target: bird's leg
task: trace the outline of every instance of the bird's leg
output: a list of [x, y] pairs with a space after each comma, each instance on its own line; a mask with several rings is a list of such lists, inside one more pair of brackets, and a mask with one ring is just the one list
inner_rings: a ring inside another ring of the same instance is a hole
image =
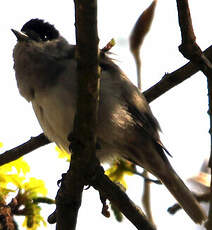
[[[76, 135], [75, 137], [74, 132], [71, 132], [68, 136], [68, 141], [70, 141], [69, 149], [72, 153], [73, 152], [79, 147], [80, 144], [81, 146], [81, 148], [83, 144], [79, 141], [81, 140], [77, 140]], [[100, 142], [99, 138], [97, 138], [96, 145], [96, 150], [100, 150], [101, 148]]]
[[[82, 147], [82, 143], [78, 140], [77, 139], [73, 132], [71, 132], [68, 136], [68, 138], [67, 138], [70, 142], [69, 148], [70, 152], [73, 152], [78, 148], [80, 147], [78, 146]], [[60, 179], [57, 181], [57, 185], [60, 186], [66, 175], [66, 173], [64, 173], [61, 175], [61, 179]], [[97, 137], [96, 148], [96, 150], [100, 150], [101, 148], [100, 142]], [[85, 189], [87, 190], [90, 186], [88, 185], [87, 189], [86, 187]]]
[[81, 143], [81, 141], [77, 138], [76, 137], [74, 133], [75, 132], [71, 132], [68, 136], [67, 140], [71, 142], [70, 143], [69, 148], [70, 152], [77, 152], [78, 149], [83, 147], [83, 143]]

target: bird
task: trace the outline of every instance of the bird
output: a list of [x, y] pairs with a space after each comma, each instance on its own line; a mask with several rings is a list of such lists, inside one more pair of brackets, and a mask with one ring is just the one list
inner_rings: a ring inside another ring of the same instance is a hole
[[[96, 151], [96, 155], [101, 163], [108, 162], [112, 160], [122, 158], [130, 161], [147, 170], [159, 179], [167, 188], [194, 222], [200, 224], [206, 220], [206, 215], [192, 194], [170, 164], [168, 157], [168, 152], [162, 143], [159, 136], [160, 126], [144, 96], [141, 92], [127, 77], [119, 67], [106, 52], [100, 52], [99, 65], [101, 69], [100, 84], [100, 96], [98, 116], [98, 122], [96, 130], [97, 139], [99, 147]], [[69, 44], [66, 40], [53, 25], [40, 19], [34, 18], [25, 23], [20, 31], [12, 29], [17, 39], [17, 43], [13, 50], [13, 55], [15, 75], [19, 92], [27, 101], [31, 103], [39, 123], [48, 139], [55, 143], [69, 153], [70, 142], [68, 139], [69, 134], [73, 131], [74, 119], [76, 113], [77, 95], [77, 76], [76, 45]]]

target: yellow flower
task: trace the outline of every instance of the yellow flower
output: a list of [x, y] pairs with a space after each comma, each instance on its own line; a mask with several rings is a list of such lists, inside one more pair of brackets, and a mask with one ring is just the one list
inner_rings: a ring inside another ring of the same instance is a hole
[[30, 168], [28, 164], [22, 159], [24, 158], [19, 158], [18, 160], [11, 162], [0, 167], [0, 183], [2, 188], [7, 188], [8, 184], [12, 184], [19, 188], [22, 184], [25, 179], [25, 177], [26, 173], [30, 171]]
[[55, 149], [59, 154], [58, 155], [59, 158], [63, 158], [64, 160], [64, 158], [68, 161], [70, 161], [71, 157], [71, 155], [65, 151], [65, 150], [60, 147], [56, 146]]
[[17, 171], [14, 173], [20, 173], [22, 172], [25, 176], [26, 174], [26, 173], [30, 171], [30, 167], [27, 162], [22, 159], [24, 158], [20, 158], [16, 160], [6, 164], [0, 167], [0, 174], [5, 174], [12, 173], [13, 170]]
[[[0, 200], [2, 203], [6, 203], [6, 199], [10, 193], [14, 193], [16, 198], [21, 204], [26, 213], [24, 214], [25, 218], [23, 224], [23, 226], [28, 230], [35, 230], [43, 223], [44, 226], [46, 226], [46, 223], [43, 218], [40, 214], [41, 209], [38, 203], [49, 203], [50, 199], [46, 197], [47, 193], [47, 189], [46, 189], [44, 181], [33, 177], [29, 178], [27, 174], [30, 170], [29, 164], [22, 159], [24, 158], [19, 158], [18, 160], [11, 162], [0, 167]], [[53, 203], [52, 199], [51, 203]]]
[[46, 196], [47, 194], [47, 190], [45, 186], [45, 184], [43, 180], [32, 177], [28, 181], [23, 184], [22, 189], [23, 189], [27, 192], [31, 194], [30, 196], [33, 198], [34, 196], [38, 196], [38, 194], [41, 195]]
[[127, 186], [124, 176], [125, 178], [125, 175], [133, 175], [134, 167], [134, 165], [130, 162], [122, 160], [118, 160], [120, 161], [114, 161], [110, 168], [104, 172], [113, 182], [118, 182], [123, 185], [123, 186], [126, 190]]

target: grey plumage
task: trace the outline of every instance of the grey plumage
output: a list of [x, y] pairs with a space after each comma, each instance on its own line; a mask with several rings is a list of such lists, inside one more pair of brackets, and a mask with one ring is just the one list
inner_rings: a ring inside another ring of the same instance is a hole
[[[101, 74], [100, 100], [97, 132], [98, 142], [102, 148], [97, 149], [97, 156], [101, 162], [107, 161], [117, 157], [122, 157], [129, 160], [146, 169], [161, 180], [175, 197], [189, 215], [195, 222], [200, 223], [205, 220], [205, 216], [198, 203], [190, 192], [172, 168], [164, 152], [165, 149], [160, 140], [158, 132], [160, 127], [144, 97], [135, 85], [133, 85], [119, 68], [106, 54], [102, 53], [100, 58]], [[33, 19], [24, 25], [22, 29], [24, 35], [13, 30], [17, 37], [18, 41], [13, 53], [17, 84], [21, 95], [28, 101], [32, 103], [33, 108], [40, 124], [46, 136], [69, 152], [69, 142], [67, 138], [70, 133], [73, 129], [73, 122], [76, 109], [77, 88], [75, 50], [75, 46], [68, 44], [66, 40], [54, 31], [54, 27], [49, 24], [37, 19]]]

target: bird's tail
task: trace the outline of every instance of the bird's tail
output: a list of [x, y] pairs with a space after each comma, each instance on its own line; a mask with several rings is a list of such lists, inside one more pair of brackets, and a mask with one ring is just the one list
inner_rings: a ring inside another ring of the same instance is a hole
[[194, 222], [200, 224], [206, 220], [206, 215], [193, 195], [180, 178], [176, 173], [170, 166], [168, 175], [160, 175], [160, 178], [162, 182], [167, 188], [175, 198], [188, 215], [189, 215]]

